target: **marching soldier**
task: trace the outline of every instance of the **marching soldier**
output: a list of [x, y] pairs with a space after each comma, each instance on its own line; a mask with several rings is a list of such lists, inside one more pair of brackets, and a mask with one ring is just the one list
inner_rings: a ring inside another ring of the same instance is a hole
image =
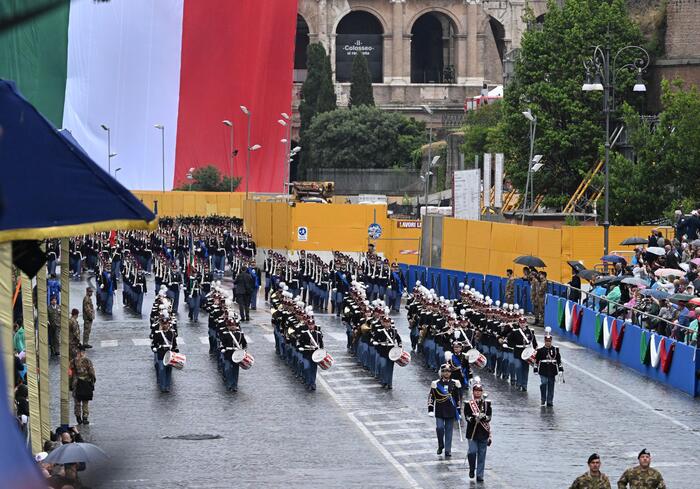
[[59, 355], [60, 335], [60, 308], [57, 302], [57, 299], [54, 295], [51, 299], [48, 311], [48, 339], [51, 353], [55, 356]]
[[299, 351], [302, 353], [302, 372], [303, 380], [308, 391], [316, 391], [316, 384], [317, 364], [313, 361], [312, 356], [316, 350], [324, 348], [323, 339], [323, 335], [314, 322], [313, 317], [309, 317], [306, 321], [306, 328], [301, 329], [297, 342]]
[[236, 317], [231, 317], [226, 322], [226, 330], [220, 335], [221, 345], [220, 350], [224, 356], [224, 374], [227, 389], [231, 392], [237, 392], [237, 386], [239, 374], [239, 364], [233, 361], [233, 356], [236, 350], [247, 349], [247, 342], [238, 322]]
[[660, 472], [650, 467], [651, 459], [651, 455], [646, 448], [639, 453], [638, 457], [639, 465], [628, 469], [621, 476], [617, 484], [618, 489], [633, 489], [666, 489], [667, 487]]
[[93, 398], [94, 386], [96, 379], [94, 367], [91, 361], [85, 354], [85, 345], [80, 345], [77, 350], [77, 355], [72, 363], [73, 374], [71, 380], [74, 399], [74, 411], [76, 418], [78, 424], [83, 424], [88, 425], [89, 408], [88, 404]]
[[601, 462], [599, 455], [595, 453], [588, 457], [588, 463], [589, 471], [576, 478], [570, 488], [571, 489], [611, 489], [611, 485], [607, 476], [600, 471]]
[[69, 360], [71, 361], [76, 358], [78, 349], [80, 345], [80, 327], [78, 321], [79, 311], [74, 307], [71, 311], [71, 316], [69, 322]]
[[468, 384], [468, 380], [472, 378], [472, 374], [467, 356], [463, 351], [462, 343], [458, 341], [453, 341], [452, 352], [445, 352], [446, 363], [443, 368], [446, 366], [450, 369], [451, 379], [458, 381], [463, 386]]
[[179, 352], [177, 345], [177, 334], [172, 330], [168, 315], [164, 314], [161, 318], [160, 326], [160, 330], [153, 335], [151, 346], [152, 351], [156, 354], [156, 361], [157, 381], [159, 385], [160, 391], [165, 393], [170, 392], [172, 370], [172, 366], [164, 366], [163, 359], [168, 351]]
[[83, 344], [85, 348], [93, 348], [89, 343], [89, 339], [91, 331], [92, 324], [95, 317], [95, 309], [92, 300], [93, 287], [87, 287], [82, 306], [83, 310]]
[[393, 320], [387, 316], [381, 317], [381, 327], [372, 331], [372, 339], [371, 343], [375, 346], [379, 355], [379, 364], [378, 366], [379, 378], [383, 388], [392, 389], [394, 362], [389, 359], [389, 352], [394, 346], [402, 347], [401, 339], [393, 324]]
[[445, 449], [445, 458], [451, 458], [451, 448], [454, 420], [460, 418], [461, 402], [461, 383], [457, 380], [451, 379], [451, 368], [446, 364], [441, 367], [440, 375], [440, 379], [432, 382], [428, 400], [428, 411], [430, 415], [435, 417], [436, 423], [436, 431], [438, 442], [438, 447], [437, 454], [441, 454]]
[[515, 371], [516, 375], [516, 382], [518, 390], [527, 391], [529, 375], [529, 365], [528, 361], [522, 359], [522, 352], [527, 347], [537, 348], [537, 341], [533, 333], [527, 325], [526, 321], [521, 317], [519, 323], [519, 327], [514, 329], [509, 335], [507, 341], [509, 347], [513, 348], [514, 358], [516, 365]]
[[473, 479], [476, 475], [477, 482], [483, 482], [484, 478], [485, 460], [487, 448], [492, 442], [490, 422], [492, 415], [492, 410], [490, 401], [485, 400], [483, 396], [483, 387], [477, 379], [472, 388], [472, 400], [464, 403], [464, 413], [467, 424], [466, 436], [468, 440], [468, 449], [469, 477]]
[[537, 350], [535, 361], [534, 373], [539, 373], [541, 382], [540, 386], [541, 398], [541, 405], [552, 407], [556, 375], [563, 370], [559, 348], [552, 346], [552, 342], [551, 327], [546, 327], [544, 339], [545, 345]]

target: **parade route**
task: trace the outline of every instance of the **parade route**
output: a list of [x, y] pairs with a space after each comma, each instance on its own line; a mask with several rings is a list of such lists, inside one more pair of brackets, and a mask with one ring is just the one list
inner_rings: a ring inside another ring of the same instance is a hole
[[[201, 314], [198, 323], [190, 323], [182, 300], [179, 313], [179, 343], [188, 360], [185, 369], [173, 373], [173, 392], [162, 395], [155, 385], [152, 354], [149, 348], [147, 318], [140, 319], [122, 309], [120, 289], [115, 296], [114, 314], [110, 319], [99, 313], [93, 327], [90, 355], [98, 376], [89, 425], [81, 428], [87, 440], [99, 444], [111, 457], [110, 469], [85, 475], [93, 486], [111, 488], [331, 487], [438, 488], [468, 487], [554, 489], [565, 487], [584, 470], [587, 456], [596, 451], [613, 485], [624, 469], [636, 463], [636, 454], [645, 446], [652, 454], [652, 465], [660, 469], [669, 487], [685, 489], [695, 487], [700, 416], [699, 401], [642, 377], [571, 343], [558, 342], [565, 367], [565, 383], [557, 382], [553, 409], [539, 406], [539, 379], [531, 372], [528, 392], [520, 392], [484, 371], [478, 372], [493, 406], [494, 443], [488, 450], [484, 485], [469, 480], [464, 463], [466, 444], [454, 432], [452, 460], [436, 455], [435, 423], [427, 413], [427, 389], [437, 375], [425, 368], [417, 354], [406, 368], [395, 367], [393, 390], [386, 390], [346, 352], [345, 326], [331, 314], [316, 315], [328, 349], [337, 363], [327, 371], [319, 370], [317, 392], [307, 392], [275, 352], [269, 314], [261, 297], [258, 309], [243, 327], [256, 363], [249, 371], [241, 371], [237, 394], [227, 392], [208, 349], [206, 314]], [[71, 306], [80, 305], [87, 281], [71, 282]], [[408, 343], [407, 324], [404, 311], [394, 317], [399, 332]], [[52, 388], [57, 385], [57, 363], [52, 361]], [[144, 311], [150, 310], [153, 295], [151, 291], [144, 302]]]

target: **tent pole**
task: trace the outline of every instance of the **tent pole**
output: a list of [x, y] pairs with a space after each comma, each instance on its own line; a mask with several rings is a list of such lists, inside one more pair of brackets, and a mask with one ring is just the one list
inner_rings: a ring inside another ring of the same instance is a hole
[[[38, 320], [38, 348], [37, 348], [39, 360], [39, 384], [42, 443], [50, 439], [50, 433], [51, 429], [49, 405], [50, 399], [50, 381], [48, 337], [47, 294], [47, 270], [45, 266], [42, 266], [37, 274], [37, 298]], [[46, 252], [46, 245], [44, 242], [41, 246], [42, 251]]]
[[13, 342], [12, 273], [11, 265], [12, 261], [12, 242], [0, 243], [0, 342], [2, 349], [2, 357], [6, 378], [6, 383], [5, 388], [9, 403], [10, 411], [14, 412], [14, 365]]
[[30, 430], [31, 448], [33, 453], [38, 453], [42, 451], [40, 401], [37, 374], [38, 369], [37, 360], [37, 348], [32, 286], [32, 281], [26, 274], [21, 272], [23, 322], [25, 334], [25, 340], [26, 362], [27, 369], [26, 380], [29, 396], [28, 396], [30, 415]]
[[61, 274], [61, 320], [60, 343], [60, 421], [61, 425], [67, 427], [69, 424], [69, 378], [68, 374], [69, 366], [69, 326], [70, 304], [69, 250], [69, 239], [64, 237], [61, 241], [61, 254], [60, 258]]

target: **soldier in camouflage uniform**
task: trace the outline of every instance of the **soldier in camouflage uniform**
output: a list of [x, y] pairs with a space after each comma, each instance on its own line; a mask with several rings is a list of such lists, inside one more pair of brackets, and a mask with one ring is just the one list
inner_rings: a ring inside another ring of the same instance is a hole
[[57, 302], [57, 299], [54, 295], [51, 299], [48, 309], [48, 339], [51, 353], [55, 356], [59, 354], [60, 344], [60, 307]]
[[538, 306], [539, 294], [539, 290], [540, 284], [536, 270], [532, 269], [530, 277], [530, 297], [533, 308], [533, 312], [534, 316], [535, 324], [538, 324], [540, 319], [539, 312], [540, 310]]
[[645, 447], [638, 455], [639, 465], [628, 469], [621, 476], [617, 484], [618, 489], [653, 489], [666, 489], [667, 487], [660, 472], [650, 467], [651, 456]]
[[576, 478], [572, 485], [571, 484], [570, 489], [611, 489], [611, 485], [607, 476], [599, 470], [601, 463], [598, 455], [594, 453], [588, 459], [588, 463], [589, 471]]
[[82, 304], [83, 312], [83, 345], [87, 348], [93, 348], [89, 343], [89, 336], [90, 338], [92, 324], [95, 317], [95, 309], [92, 300], [93, 287], [87, 287], [86, 294], [83, 299], [83, 306]]
[[515, 279], [513, 275], [513, 270], [508, 268], [506, 272], [507, 274], [507, 279], [505, 287], [505, 302], [509, 304], [515, 304], [515, 299], [514, 295], [515, 293]]
[[78, 322], [79, 310], [74, 308], [71, 312], [71, 316], [69, 322], [69, 360], [72, 361], [76, 358], [78, 349], [81, 343], [80, 332], [80, 327]]
[[96, 381], [95, 371], [91, 360], [85, 356], [85, 345], [80, 345], [77, 350], [77, 355], [72, 364], [73, 374], [71, 380], [74, 399], [74, 411], [78, 424], [88, 424], [89, 409], [88, 404], [93, 398], [94, 385]]

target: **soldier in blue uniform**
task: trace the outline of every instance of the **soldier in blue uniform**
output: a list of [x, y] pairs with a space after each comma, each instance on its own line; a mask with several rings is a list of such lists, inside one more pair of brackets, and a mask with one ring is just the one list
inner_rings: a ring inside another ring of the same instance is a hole
[[460, 417], [461, 403], [461, 383], [457, 380], [451, 379], [451, 371], [449, 365], [445, 364], [441, 366], [440, 375], [440, 379], [433, 381], [431, 387], [428, 398], [428, 413], [436, 419], [436, 431], [438, 442], [437, 454], [442, 454], [443, 450], [445, 451], [445, 457], [450, 459], [454, 421]]

